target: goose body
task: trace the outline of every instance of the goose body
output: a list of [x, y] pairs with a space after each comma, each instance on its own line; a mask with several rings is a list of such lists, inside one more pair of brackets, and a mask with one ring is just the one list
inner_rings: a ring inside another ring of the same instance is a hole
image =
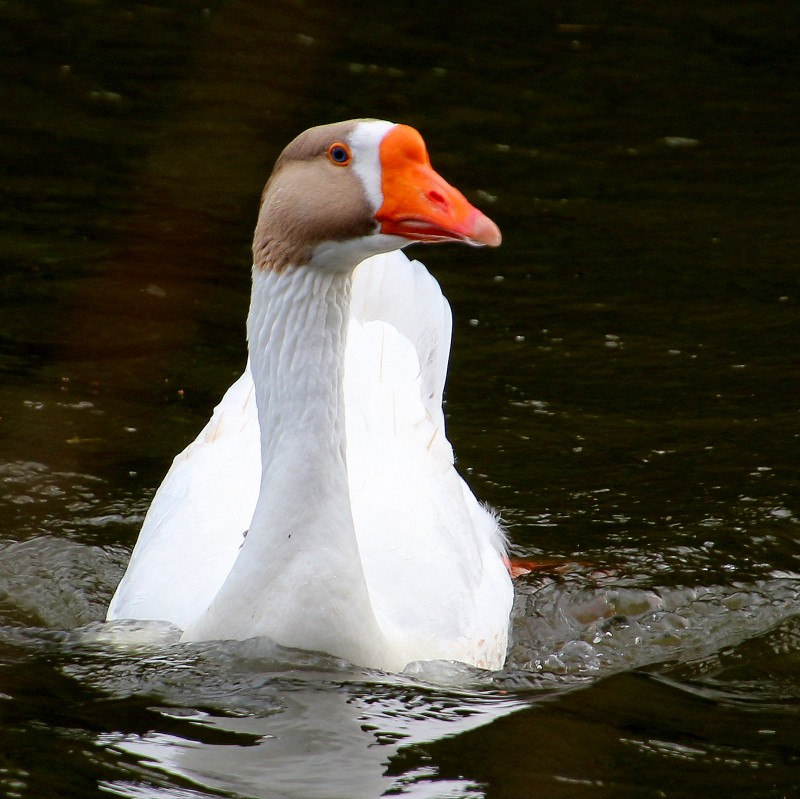
[[248, 322], [249, 357], [246, 371], [228, 390], [200, 435], [177, 457], [152, 502], [127, 569], [108, 610], [108, 618], [168, 620], [182, 629], [184, 640], [241, 639], [264, 635], [284, 645], [326, 652], [365, 666], [397, 671], [416, 660], [449, 659], [495, 670], [503, 665], [513, 592], [505, 563], [504, 539], [496, 517], [479, 503], [455, 469], [441, 406], [451, 338], [451, 313], [436, 281], [420, 263], [408, 260], [399, 249], [412, 241], [462, 240], [474, 244], [499, 244], [498, 229], [431, 169], [421, 138], [413, 129], [381, 121], [361, 120], [310, 129], [285, 149], [264, 192], [254, 243], [253, 287]]

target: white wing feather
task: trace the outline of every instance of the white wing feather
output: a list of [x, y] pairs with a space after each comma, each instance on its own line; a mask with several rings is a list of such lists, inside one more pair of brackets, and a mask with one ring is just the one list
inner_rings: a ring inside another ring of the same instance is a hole
[[427, 411], [444, 434], [443, 397], [452, 337], [452, 316], [449, 304], [443, 295], [437, 281], [420, 262], [410, 261], [400, 250], [368, 259], [354, 273], [351, 316], [362, 323], [379, 320], [391, 325], [411, 342], [417, 352], [421, 381], [421, 397]]
[[438, 284], [421, 263], [409, 261], [398, 251], [366, 262], [357, 270], [345, 372], [348, 474], [354, 522], [372, 602], [378, 619], [394, 640], [413, 641], [410, 649], [429, 653], [428, 657], [459, 659], [500, 667], [483, 652], [505, 652], [505, 639], [496, 641], [497, 631], [506, 629], [512, 595], [504, 562], [504, 540], [495, 516], [480, 505], [453, 466], [453, 450], [445, 435], [442, 398], [450, 347], [452, 316]]
[[259, 430], [252, 376], [248, 365], [244, 373], [227, 391], [199, 436], [177, 456], [159, 488], [148, 511], [126, 572], [111, 602], [108, 613], [108, 619], [130, 618], [169, 621], [182, 629], [207, 607], [230, 571], [250, 522], [259, 492], [261, 464]]

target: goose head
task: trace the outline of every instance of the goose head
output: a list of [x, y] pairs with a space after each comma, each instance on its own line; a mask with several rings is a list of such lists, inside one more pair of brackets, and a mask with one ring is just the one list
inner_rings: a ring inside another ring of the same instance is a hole
[[499, 246], [501, 239], [499, 228], [432, 168], [422, 136], [412, 127], [378, 120], [355, 120], [310, 128], [291, 142], [279, 157], [264, 190], [253, 244], [254, 262], [257, 269], [278, 271], [305, 265], [327, 270], [350, 271], [365, 257], [401, 248], [412, 242], [436, 242], [457, 241], [476, 246]]

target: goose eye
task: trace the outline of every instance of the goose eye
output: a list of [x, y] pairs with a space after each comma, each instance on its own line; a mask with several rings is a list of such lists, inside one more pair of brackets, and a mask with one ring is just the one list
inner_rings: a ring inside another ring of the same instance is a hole
[[327, 154], [330, 161], [339, 166], [345, 166], [349, 164], [352, 157], [349, 147], [343, 143], [337, 142], [330, 146]]

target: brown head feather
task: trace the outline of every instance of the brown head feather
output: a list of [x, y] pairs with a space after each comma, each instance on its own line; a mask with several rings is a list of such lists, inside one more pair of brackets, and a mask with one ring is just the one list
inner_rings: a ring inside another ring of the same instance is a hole
[[316, 127], [302, 133], [286, 147], [278, 159], [262, 195], [260, 210], [253, 243], [254, 265], [260, 269], [282, 271], [290, 265], [301, 265], [308, 262], [316, 245], [324, 241], [341, 241], [368, 235], [377, 229], [374, 213], [366, 197], [362, 183], [352, 168], [335, 165], [326, 156], [331, 144], [345, 140], [359, 121], [353, 121]]

